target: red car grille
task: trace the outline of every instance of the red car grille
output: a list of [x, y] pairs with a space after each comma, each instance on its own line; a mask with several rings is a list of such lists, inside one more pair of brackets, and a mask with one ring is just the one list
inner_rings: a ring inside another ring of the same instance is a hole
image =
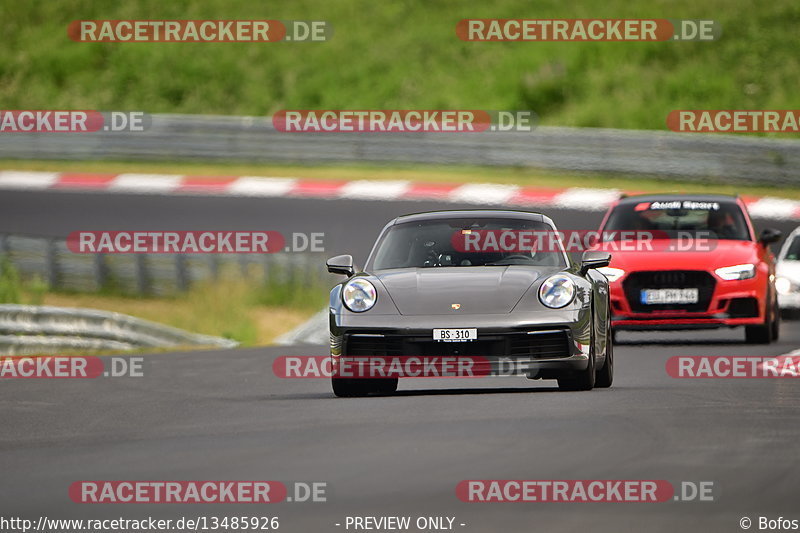
[[[690, 312], [703, 312], [708, 310], [714, 291], [716, 283], [715, 279], [709, 272], [701, 271], [676, 270], [678, 271], [652, 271], [634, 272], [628, 275], [622, 284], [625, 296], [633, 312], [644, 313], [666, 310], [678, 310]], [[698, 288], [698, 302], [690, 304], [644, 304], [641, 300], [641, 290], [646, 289], [666, 289], [669, 288], [679, 289], [684, 288]]]

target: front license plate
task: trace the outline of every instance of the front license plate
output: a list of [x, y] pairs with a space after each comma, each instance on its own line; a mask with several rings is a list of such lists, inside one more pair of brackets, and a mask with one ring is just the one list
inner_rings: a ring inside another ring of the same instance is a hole
[[645, 289], [641, 290], [641, 303], [649, 305], [666, 304], [690, 304], [697, 303], [699, 299], [699, 292], [697, 288], [685, 288], [683, 289]]
[[477, 328], [472, 328], [470, 329], [433, 329], [433, 340], [447, 342], [463, 342], [477, 340]]

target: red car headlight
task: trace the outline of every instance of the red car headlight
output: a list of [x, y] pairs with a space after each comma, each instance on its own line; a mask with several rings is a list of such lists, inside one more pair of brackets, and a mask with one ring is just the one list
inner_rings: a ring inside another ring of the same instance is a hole
[[756, 272], [756, 268], [754, 264], [741, 264], [732, 266], [719, 268], [715, 270], [715, 273], [724, 280], [743, 280], [753, 278]]

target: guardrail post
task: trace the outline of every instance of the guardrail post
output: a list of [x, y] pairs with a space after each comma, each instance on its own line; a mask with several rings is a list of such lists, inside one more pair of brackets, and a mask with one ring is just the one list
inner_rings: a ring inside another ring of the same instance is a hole
[[108, 284], [108, 273], [105, 258], [105, 254], [101, 253], [94, 253], [94, 264], [95, 282], [98, 290], [102, 290]]
[[177, 254], [175, 257], [176, 279], [176, 284], [179, 291], [185, 291], [188, 287], [189, 284], [188, 280], [187, 261], [185, 254]]
[[209, 271], [211, 276], [213, 280], [217, 280], [219, 276], [219, 257], [216, 253], [208, 254], [209, 262]]
[[264, 254], [260, 254], [261, 262], [261, 279], [262, 283], [266, 283], [269, 278], [269, 260], [270, 254], [262, 253]]
[[48, 238], [45, 242], [45, 268], [47, 284], [51, 287], [56, 287], [58, 283], [58, 261], [56, 245], [56, 240], [52, 238]]
[[135, 260], [135, 267], [136, 287], [139, 294], [147, 294], [148, 290], [148, 276], [146, 270], [146, 254], [140, 253], [138, 254], [134, 254]]

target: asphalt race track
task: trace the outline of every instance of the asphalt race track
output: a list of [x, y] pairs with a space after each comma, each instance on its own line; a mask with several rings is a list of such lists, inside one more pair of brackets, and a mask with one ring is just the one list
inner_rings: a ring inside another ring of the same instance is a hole
[[[673, 355], [778, 355], [800, 348], [800, 322], [783, 322], [781, 341], [769, 346], [745, 345], [742, 331], [663, 333], [621, 333], [615, 350], [616, 372], [614, 388], [589, 392], [558, 392], [553, 383], [514, 378], [402, 381], [396, 396], [335, 400], [326, 380], [283, 380], [272, 375], [271, 361], [280, 354], [323, 355], [326, 347], [285, 347], [144, 355], [143, 377], [84, 380], [0, 380], [0, 471], [5, 489], [0, 499], [2, 516], [80, 518], [215, 516], [280, 516], [282, 531], [343, 531], [346, 515], [452, 516], [460, 531], [741, 531], [739, 520], [747, 515], [757, 527], [758, 516], [800, 518], [797, 502], [800, 385], [794, 379], [684, 380], [668, 377], [664, 363]], [[76, 230], [268, 229], [289, 232], [325, 231], [329, 256], [351, 251], [361, 262], [382, 224], [396, 214], [442, 207], [436, 203], [146, 196], [6, 191], [0, 193], [0, 228], [5, 232], [61, 236]], [[77, 480], [268, 480], [327, 483], [327, 503], [286, 502], [269, 505], [84, 505], [71, 502], [67, 487]], [[677, 487], [683, 482], [713, 481], [714, 502], [616, 503], [463, 503], [456, 498], [455, 485], [464, 479], [665, 479]], [[594, 229], [601, 212], [548, 210], [561, 229]], [[792, 223], [756, 220], [757, 227], [774, 226], [788, 232]]]
[[[325, 232], [325, 247], [331, 256], [349, 252], [362, 264], [379, 232], [388, 221], [401, 214], [438, 209], [473, 209], [480, 205], [423, 201], [396, 201], [336, 200], [322, 199], [136, 195], [132, 194], [110, 194], [97, 192], [11, 191], [0, 191], [0, 232], [41, 236], [65, 237], [72, 231], [113, 231], [134, 230], [138, 231], [229, 230], [272, 230], [287, 233]], [[560, 229], [596, 229], [603, 212], [549, 210], [544, 213], [551, 215]], [[775, 227], [792, 228], [791, 224], [776, 224]]]

